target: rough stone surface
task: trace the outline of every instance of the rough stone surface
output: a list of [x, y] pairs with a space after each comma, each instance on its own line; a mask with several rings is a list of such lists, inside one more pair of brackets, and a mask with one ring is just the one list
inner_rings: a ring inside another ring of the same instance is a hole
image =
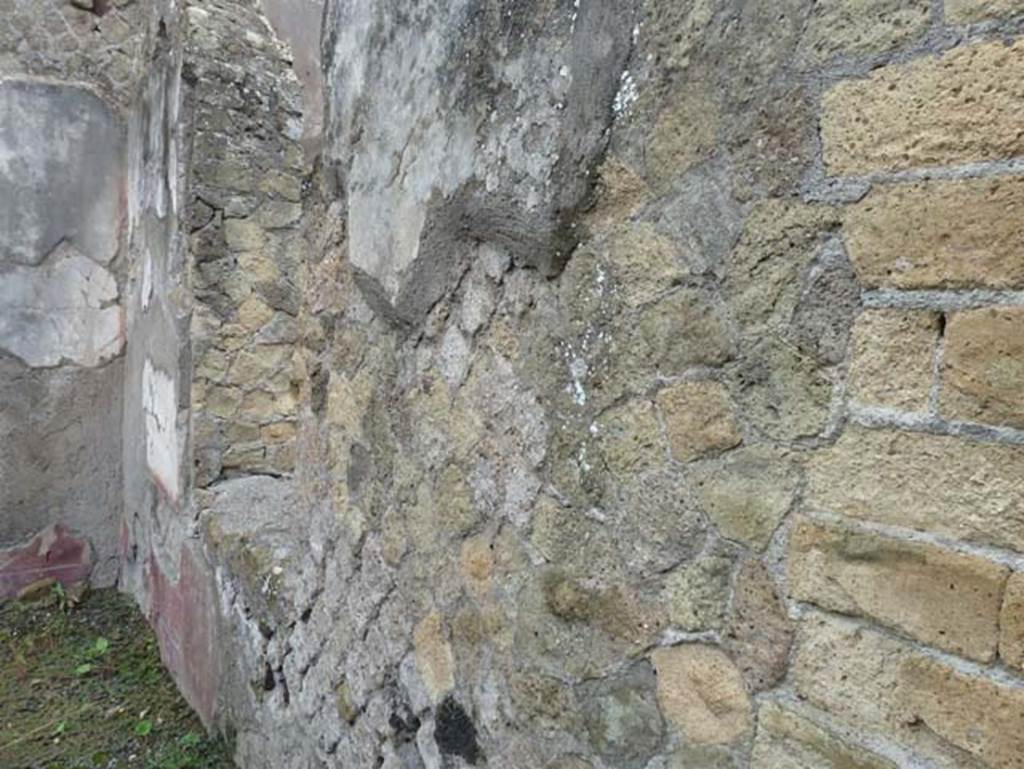
[[757, 692], [772, 688], [785, 676], [793, 637], [793, 629], [771, 573], [764, 564], [754, 559], [747, 559], [736, 574], [729, 618], [724, 628], [723, 645], [729, 652], [739, 668], [750, 691]]
[[[21, 542], [51, 521], [41, 507], [95, 521], [94, 530], [67, 519], [151, 616], [168, 665], [209, 726], [234, 736], [237, 763], [248, 768], [545, 769], [990, 769], [1014, 754], [1012, 704], [1019, 688], [1013, 583], [999, 605], [1002, 583], [1023, 549], [1020, 436], [992, 405], [1010, 393], [1012, 342], [991, 340], [987, 358], [958, 355], [978, 416], [952, 416], [948, 399], [958, 318], [1018, 309], [1019, 21], [996, 13], [965, 29], [934, 0], [695, 0], [373, 0], [110, 0], [101, 14], [55, 0], [1, 0], [0, 80], [92, 93], [120, 132], [115, 250], [105, 262], [71, 235], [40, 263], [3, 259], [9, 295], [68, 253], [110, 273], [100, 312], [123, 306], [123, 354], [93, 369], [72, 362], [32, 369], [23, 331], [0, 355], [0, 448], [3, 534]], [[52, 439], [90, 410], [117, 423], [80, 436], [88, 454]], [[971, 732], [945, 704], [958, 689], [982, 715]], [[60, 420], [46, 388], [58, 380], [80, 397]], [[950, 681], [913, 668], [923, 660], [956, 671]], [[121, 518], [118, 561], [104, 531]], [[73, 230], [47, 207], [53, 231]]]
[[663, 390], [658, 394], [657, 403], [666, 427], [666, 431], [672, 453], [678, 461], [687, 462], [708, 454], [730, 449], [741, 443], [742, 438], [733, 416], [733, 408], [726, 389], [719, 383], [698, 381], [679, 384]]
[[694, 632], [718, 629], [723, 623], [728, 603], [733, 564], [730, 554], [718, 548], [714, 548], [674, 571], [665, 579], [664, 598], [667, 605], [668, 617], [675, 627], [688, 632]]
[[837, 612], [865, 616], [942, 649], [986, 663], [994, 659], [998, 645], [1000, 607], [1009, 569], [974, 556], [950, 552], [931, 545], [903, 542], [853, 530], [801, 521], [790, 535], [787, 582], [793, 596]]
[[1000, 658], [1007, 664], [1024, 671], [1024, 579], [1021, 572], [1014, 572], [1007, 582], [1000, 619], [1000, 629], [999, 652]]
[[1014, 128], [1024, 107], [1024, 95], [1017, 86], [1024, 63], [1024, 45], [989, 42], [958, 48], [938, 57], [928, 57], [880, 69], [867, 78], [842, 83], [825, 93], [821, 125], [825, 162], [828, 173], [847, 175], [988, 160], [1008, 159], [1024, 152], [1024, 140]]
[[791, 508], [798, 488], [799, 476], [797, 469], [786, 453], [766, 446], [754, 446], [733, 452], [717, 463], [703, 463], [695, 469], [696, 488], [704, 508], [722, 535], [757, 549], [763, 549], [768, 543], [776, 529]]
[[[875, 631], [839, 618], [811, 614], [802, 624], [792, 671], [793, 687], [799, 697], [825, 712], [848, 728], [882, 737], [900, 746], [917, 760], [944, 769], [980, 769], [990, 765], [977, 759], [928, 728], [923, 728], [906, 696], [918, 686], [905, 675], [909, 665], [928, 663], [928, 658], [924, 658], [908, 645]], [[975, 713], [960, 708], [960, 717], [969, 722]]]
[[848, 382], [850, 398], [866, 405], [916, 412], [929, 411], [934, 374], [934, 359], [939, 337], [940, 317], [937, 313], [891, 309], [865, 310], [858, 318], [853, 330], [851, 368]]
[[435, 611], [428, 615], [417, 625], [413, 636], [418, 670], [430, 697], [437, 704], [455, 687], [454, 674], [455, 663], [451, 647], [445, 635], [445, 627], [439, 614]]
[[818, 63], [837, 56], [852, 56], [882, 53], [922, 36], [930, 23], [931, 7], [928, 0], [825, 0], [814, 4], [807, 29], [801, 43], [801, 54], [811, 62]]
[[688, 742], [695, 744], [718, 744], [734, 742], [751, 728], [751, 706], [740, 673], [726, 655], [712, 647], [697, 645], [684, 645], [656, 650], [652, 656], [658, 677], [658, 699], [665, 716], [681, 733]]
[[642, 662], [636, 664], [620, 675], [598, 683], [585, 684], [581, 689], [584, 710], [583, 717], [590, 740], [601, 756], [609, 765], [620, 766], [624, 769], [643, 769], [663, 745], [665, 725], [655, 697], [656, 677], [649, 663]]
[[1024, 308], [988, 308], [981, 310], [954, 314], [947, 323], [945, 346], [942, 359], [940, 409], [944, 416], [953, 419], [1024, 428], [1024, 396], [1019, 385], [1024, 373]]
[[906, 661], [900, 668], [900, 697], [909, 719], [919, 720], [925, 727], [951, 744], [980, 759], [985, 765], [1002, 769], [1014, 769], [1024, 764], [1024, 692], [1021, 688], [963, 674], [940, 662], [925, 658], [914, 658]]
[[1001, 546], [1017, 550], [1024, 548], [1024, 529], [1019, 520], [1024, 500], [1024, 490], [1017, 480], [1024, 471], [1024, 456], [1018, 447], [982, 443], [960, 438], [848, 427], [834, 447], [813, 455], [809, 463], [807, 503], [811, 509], [845, 514], [857, 518], [934, 533], [949, 538]]
[[945, 0], [945, 15], [947, 20], [956, 24], [964, 24], [978, 22], [993, 18], [1015, 16], [1024, 14], [1024, 6], [1017, 0]]
[[765, 702], [758, 711], [758, 731], [751, 758], [753, 765], [775, 769], [896, 769], [897, 764], [833, 733], [785, 706], [772, 702]]
[[859, 279], [865, 287], [906, 289], [967, 288], [1015, 289], [1024, 287], [1024, 268], [1019, 258], [1024, 236], [1014, 224], [1024, 209], [1024, 180], [1008, 178], [924, 182], [916, 184], [879, 186], [848, 210], [844, 218], [844, 238]]

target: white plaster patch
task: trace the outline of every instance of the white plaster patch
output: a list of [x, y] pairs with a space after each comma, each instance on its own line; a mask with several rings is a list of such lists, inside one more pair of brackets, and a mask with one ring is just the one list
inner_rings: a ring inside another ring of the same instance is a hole
[[468, 373], [470, 363], [471, 351], [470, 344], [454, 325], [447, 330], [442, 340], [439, 356], [439, 367], [442, 375], [450, 387], [454, 389], [460, 386]]
[[143, 270], [141, 294], [141, 302], [143, 312], [148, 309], [152, 296], [153, 291], [152, 270], [152, 257], [147, 249], [143, 264]]
[[119, 294], [116, 281], [108, 270], [64, 244], [42, 265], [37, 267], [17, 266], [0, 275], [0, 347], [32, 367], [50, 367], [66, 361], [88, 367], [94, 367], [120, 354], [124, 344], [122, 309], [115, 304]]
[[143, 373], [143, 408], [145, 417], [147, 465], [154, 478], [172, 500], [176, 501], [179, 495], [180, 482], [180, 457], [177, 428], [177, 400], [175, 383], [172, 377], [154, 367], [147, 358]]

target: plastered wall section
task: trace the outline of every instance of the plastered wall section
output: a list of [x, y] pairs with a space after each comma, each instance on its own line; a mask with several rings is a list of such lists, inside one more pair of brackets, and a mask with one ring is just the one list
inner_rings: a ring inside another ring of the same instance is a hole
[[0, 547], [18, 545], [51, 524], [61, 524], [74, 539], [85, 540], [97, 584], [111, 584], [116, 577], [116, 542], [121, 509], [121, 431], [125, 333], [123, 296], [128, 261], [125, 243], [127, 184], [124, 161], [128, 103], [134, 90], [142, 28], [137, 4], [115, 2], [102, 18], [64, 2], [17, 2], [3, 4], [4, 25], [0, 37], [0, 466]]

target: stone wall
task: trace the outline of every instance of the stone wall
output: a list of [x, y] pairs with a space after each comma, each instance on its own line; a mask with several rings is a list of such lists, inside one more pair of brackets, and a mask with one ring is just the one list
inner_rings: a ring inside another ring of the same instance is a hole
[[[0, 6], [4, 22], [0, 29], [0, 547], [19, 544], [50, 525], [59, 524], [73, 538], [85, 539], [96, 584], [112, 584], [117, 575], [116, 542], [122, 507], [121, 446], [124, 328], [122, 300], [128, 261], [123, 237], [126, 214], [125, 141], [128, 105], [136, 85], [144, 15], [139, 4], [117, 0], [101, 14], [57, 0], [5, 0]], [[12, 586], [54, 576], [44, 563], [12, 577]], [[6, 574], [20, 560], [1, 554], [0, 569]]]
[[[275, 562], [285, 602], [272, 609], [270, 704], [317, 742], [310, 762], [327, 766], [620, 768], [745, 767], [1020, 767], [1024, 688], [1019, 656], [1022, 481], [1022, 241], [1017, 198], [1021, 167], [1020, 4], [904, 2], [642, 3], [328, 3], [324, 46], [327, 102], [325, 164], [306, 219], [316, 240], [307, 283], [299, 494], [312, 515], [307, 555]], [[276, 747], [254, 731], [239, 735], [246, 766]]]
[[[1014, 769], [1024, 752], [1024, 242], [1021, 226], [1024, 5], [1006, 0], [736, 0], [326, 0], [321, 57], [306, 47], [307, 0], [169, 0], [146, 8], [137, 87], [125, 103], [106, 95], [114, 115], [128, 114], [122, 270], [115, 279], [124, 307], [121, 584], [136, 594], [156, 628], [166, 662], [205, 721], [235, 738], [238, 765], [249, 768], [524, 769]], [[94, 244], [108, 242], [86, 227], [61, 239], [60, 259], [106, 270]], [[42, 279], [22, 253], [16, 280]], [[86, 306], [98, 329], [111, 299]]]

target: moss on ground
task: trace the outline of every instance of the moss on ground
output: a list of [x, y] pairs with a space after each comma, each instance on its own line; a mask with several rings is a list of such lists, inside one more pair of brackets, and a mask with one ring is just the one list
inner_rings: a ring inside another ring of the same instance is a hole
[[56, 592], [44, 602], [0, 604], [0, 768], [15, 769], [227, 769], [233, 766], [227, 745], [207, 736], [200, 722], [181, 697], [159, 659], [155, 637], [131, 600], [111, 589], [90, 593], [80, 605], [69, 609], [64, 595]]

